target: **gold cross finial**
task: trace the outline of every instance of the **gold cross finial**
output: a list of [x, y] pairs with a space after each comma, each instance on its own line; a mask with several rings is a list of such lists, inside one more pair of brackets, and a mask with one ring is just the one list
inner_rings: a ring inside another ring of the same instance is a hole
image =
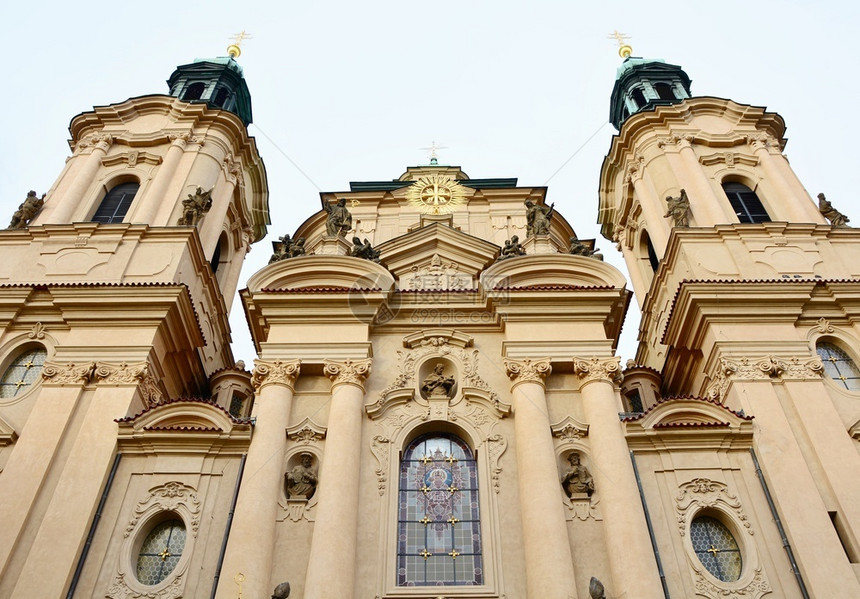
[[239, 571], [234, 577], [234, 581], [239, 588], [238, 595], [238, 599], [242, 599], [242, 594], [243, 590], [242, 588], [242, 584], [245, 580], [245, 575]]
[[434, 166], [438, 164], [438, 159], [437, 150], [442, 149], [448, 149], [444, 146], [437, 146], [435, 141], [432, 141], [430, 147], [423, 147], [419, 149], [426, 150], [430, 152], [429, 157], [429, 164]]
[[432, 556], [432, 552], [431, 554], [425, 547], [419, 554], [423, 557], [425, 561], [426, 561], [428, 557]]
[[713, 544], [712, 544], [710, 548], [710, 549], [707, 550], [707, 552], [712, 554], [715, 557], [720, 550], [715, 548]]
[[253, 39], [251, 35], [247, 34], [246, 30], [242, 30], [241, 32], [235, 35], [230, 37], [235, 43], [229, 45], [227, 49], [228, 54], [235, 59], [241, 55], [241, 50], [240, 46], [243, 41], [247, 39]]
[[431, 457], [427, 455], [424, 455], [419, 461], [426, 465], [427, 464], [432, 461], [433, 461]]
[[607, 37], [610, 39], [615, 39], [618, 43], [619, 47], [618, 52], [621, 57], [625, 59], [632, 55], [632, 47], [625, 42], [632, 37], [622, 33], [621, 33], [616, 30]]
[[169, 552], [168, 548], [163, 549], [158, 555], [164, 562], [169, 557], [171, 557], [171, 553]]
[[457, 555], [458, 556], [462, 554], [455, 549], [452, 550], [452, 551], [447, 554], [453, 558], [451, 559], [456, 559]]

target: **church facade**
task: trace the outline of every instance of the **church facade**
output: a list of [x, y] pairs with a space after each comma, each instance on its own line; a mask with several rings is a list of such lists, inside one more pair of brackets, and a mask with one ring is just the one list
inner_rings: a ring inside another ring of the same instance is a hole
[[[853, 257], [860, 235], [822, 195], [815, 205], [783, 156], [785, 124], [779, 115], [724, 99], [693, 96], [684, 70], [661, 61], [625, 57], [611, 95], [610, 120], [617, 128], [600, 173], [599, 219], [604, 237], [622, 250], [631, 284], [546, 201], [546, 187], [520, 186], [516, 179], [472, 179], [458, 166], [412, 166], [393, 180], [352, 182], [348, 190], [321, 194], [321, 209], [276, 242], [270, 264], [252, 276], [231, 307], [246, 251], [266, 235], [269, 222], [266, 170], [247, 125], [252, 121], [250, 93], [233, 56], [177, 66], [166, 94], [134, 98], [78, 115], [70, 125], [72, 155], [47, 195], [30, 194], [0, 238], [5, 253], [0, 272], [0, 597], [332, 599], [820, 598], [860, 596], [860, 267]], [[253, 365], [233, 362], [227, 314], [243, 309], [259, 356]], [[615, 350], [630, 300], [643, 310], [636, 359], [622, 366]]]

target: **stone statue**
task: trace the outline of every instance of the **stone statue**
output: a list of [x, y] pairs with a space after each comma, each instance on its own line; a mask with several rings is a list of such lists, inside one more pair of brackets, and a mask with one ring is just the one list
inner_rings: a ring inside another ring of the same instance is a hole
[[182, 216], [177, 220], [177, 225], [192, 226], [196, 226], [202, 218], [210, 209], [212, 205], [212, 199], [211, 197], [212, 189], [205, 191], [198, 186], [194, 194], [188, 194], [188, 197], [182, 201], [183, 211]]
[[506, 259], [518, 256], [526, 255], [526, 252], [520, 243], [517, 235], [513, 235], [510, 239], [506, 240], [503, 248], [501, 249], [500, 254], [496, 261], [500, 261]]
[[350, 256], [366, 259], [376, 263], [380, 263], [380, 252], [372, 247], [372, 246], [366, 237], [362, 243], [360, 237], [353, 237], [353, 246], [350, 252]]
[[538, 235], [545, 235], [549, 234], [550, 223], [555, 205], [552, 203], [548, 209], [545, 205], [535, 204], [530, 200], [525, 201], [527, 221], [527, 233], [529, 236]]
[[850, 222], [850, 219], [833, 207], [830, 201], [826, 200], [825, 196], [822, 192], [817, 195], [819, 203], [819, 211], [830, 223], [834, 227], [848, 227], [847, 223]]
[[326, 224], [326, 231], [327, 235], [332, 235], [345, 236], [348, 231], [352, 228], [352, 216], [349, 210], [346, 206], [346, 198], [341, 198], [337, 200], [336, 204], [326, 203], [324, 208], [327, 213]]
[[576, 235], [569, 238], [570, 247], [569, 248], [569, 254], [594, 258], [603, 261], [603, 254], [596, 252], [593, 248], [594, 240], [586, 241], [580, 241]]
[[429, 397], [450, 397], [455, 383], [454, 377], [444, 375], [444, 364], [438, 362], [433, 370], [424, 380], [421, 389], [422, 393]]
[[678, 197], [666, 196], [667, 207], [667, 211], [664, 217], [671, 217], [675, 227], [689, 227], [689, 222], [690, 204], [685, 189], [681, 189]]
[[31, 190], [28, 193], [24, 201], [14, 213], [8, 229], [24, 229], [40, 210], [44, 204], [45, 193], [41, 198], [36, 198], [36, 192]]
[[291, 591], [290, 584], [289, 582], [282, 582], [275, 588], [273, 593], [270, 599], [288, 599]]
[[605, 599], [605, 592], [604, 585], [595, 577], [591, 577], [589, 585], [589, 594], [592, 599]]
[[279, 238], [279, 241], [272, 242], [273, 250], [273, 254], [269, 260], [269, 264], [282, 260], [302, 255], [305, 255], [304, 238], [302, 237], [292, 240], [289, 234]]
[[568, 457], [570, 468], [561, 479], [561, 483], [566, 493], [569, 498], [576, 494], [586, 494], [590, 497], [594, 491], [594, 485], [592, 477], [586, 467], [580, 463], [580, 457], [579, 453], [573, 452]]
[[312, 454], [305, 452], [300, 455], [300, 463], [293, 467], [290, 471], [285, 474], [286, 487], [288, 498], [293, 499], [308, 499], [314, 494], [317, 484], [317, 471], [312, 465]]

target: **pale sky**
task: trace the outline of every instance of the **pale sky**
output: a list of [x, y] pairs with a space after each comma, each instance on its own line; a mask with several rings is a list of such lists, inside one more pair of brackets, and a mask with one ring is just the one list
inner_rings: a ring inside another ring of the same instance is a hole
[[[786, 156], [812, 196], [822, 192], [860, 227], [860, 198], [853, 180], [859, 165], [853, 142], [860, 87], [853, 63], [860, 13], [857, 3], [778, 1], [669, 2], [479, 1], [251, 2], [9, 2], [0, 6], [6, 58], [0, 158], [0, 218], [8, 219], [31, 188], [42, 194], [53, 185], [69, 154], [67, 124], [78, 113], [136, 96], [168, 93], [165, 81], [176, 66], [200, 58], [225, 55], [230, 36], [244, 29], [251, 33], [240, 58], [252, 96], [254, 122], [250, 127], [267, 168], [272, 222], [268, 235], [248, 256], [240, 285], [269, 260], [272, 239], [290, 232], [320, 208], [319, 191], [347, 191], [350, 181], [395, 179], [409, 166], [428, 162], [425, 147], [433, 141], [448, 148], [439, 152], [440, 163], [458, 165], [472, 178], [517, 177], [521, 186], [549, 185], [548, 197], [582, 238], [598, 237], [597, 247], [624, 273], [624, 263], [610, 242], [599, 237], [597, 213], [599, 169], [615, 129], [608, 123], [609, 97], [620, 60], [609, 34], [616, 29], [630, 35], [635, 55], [681, 65], [691, 77], [693, 96], [711, 95], [769, 108], [788, 123]], [[250, 364], [255, 356], [238, 298], [231, 317], [236, 358]], [[619, 351], [623, 362], [635, 354], [636, 303], [632, 303]], [[304, 177], [283, 154], [302, 167]], [[567, 165], [552, 175], [581, 147]]]

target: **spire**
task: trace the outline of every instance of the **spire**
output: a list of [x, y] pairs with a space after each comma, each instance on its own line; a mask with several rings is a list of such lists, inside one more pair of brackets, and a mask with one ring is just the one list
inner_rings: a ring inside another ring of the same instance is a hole
[[230, 111], [238, 116], [246, 126], [252, 122], [251, 99], [242, 68], [235, 59], [241, 54], [240, 42], [251, 37], [243, 31], [232, 38], [235, 42], [227, 48], [228, 56], [203, 59], [195, 59], [193, 63], [178, 66], [167, 82], [170, 90], [170, 95], [191, 103], [207, 103], [210, 107]]
[[653, 110], [656, 106], [677, 103], [691, 96], [690, 88], [691, 80], [680, 66], [668, 64], [662, 59], [647, 59], [631, 56], [632, 48], [623, 41], [628, 37], [616, 31], [611, 37], [617, 39], [620, 45], [619, 54], [624, 60], [618, 68], [615, 84], [611, 95], [610, 106], [610, 122], [619, 130], [626, 119], [633, 114], [646, 110]]

